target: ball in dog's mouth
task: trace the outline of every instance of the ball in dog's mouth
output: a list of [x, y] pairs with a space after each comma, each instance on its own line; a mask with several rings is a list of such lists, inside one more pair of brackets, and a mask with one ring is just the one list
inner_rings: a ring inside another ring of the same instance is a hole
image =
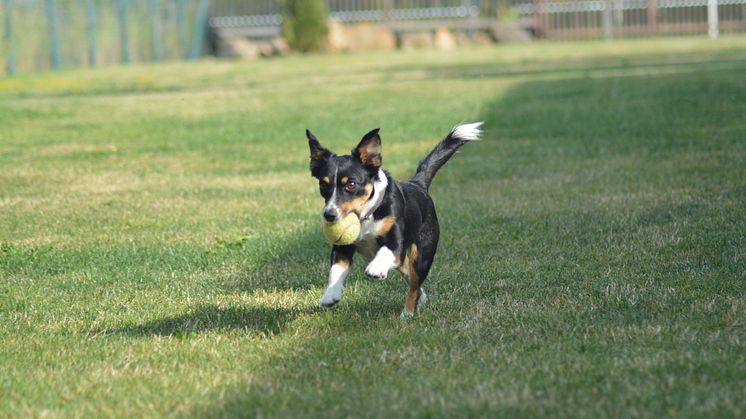
[[335, 245], [348, 245], [353, 243], [357, 238], [360, 232], [361, 227], [359, 218], [356, 214], [351, 212], [345, 217], [337, 221], [333, 222], [324, 221], [323, 231], [326, 238]]

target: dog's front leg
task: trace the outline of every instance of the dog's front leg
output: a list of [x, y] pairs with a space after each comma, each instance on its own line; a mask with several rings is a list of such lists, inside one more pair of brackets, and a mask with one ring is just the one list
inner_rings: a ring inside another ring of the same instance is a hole
[[365, 272], [367, 276], [373, 279], [385, 279], [389, 270], [396, 267], [396, 257], [393, 251], [389, 247], [385, 246], [380, 247], [375, 256], [367, 266]]
[[355, 250], [354, 246], [332, 246], [331, 265], [327, 287], [319, 303], [322, 307], [330, 308], [336, 305], [341, 300], [344, 288], [344, 282], [349, 272]]

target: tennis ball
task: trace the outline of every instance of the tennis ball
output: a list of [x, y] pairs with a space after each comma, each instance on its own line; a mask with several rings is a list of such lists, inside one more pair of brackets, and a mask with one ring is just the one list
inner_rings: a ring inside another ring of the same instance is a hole
[[358, 237], [361, 228], [360, 221], [357, 215], [353, 213], [349, 213], [347, 216], [335, 222], [324, 221], [323, 231], [326, 238], [335, 245], [348, 245], [353, 243]]

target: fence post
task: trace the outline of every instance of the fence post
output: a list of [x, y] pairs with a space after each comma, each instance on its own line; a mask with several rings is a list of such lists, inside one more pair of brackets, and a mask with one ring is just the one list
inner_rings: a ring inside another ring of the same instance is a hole
[[157, 6], [157, 0], [148, 0], [148, 7], [152, 22], [152, 61], [160, 61], [162, 57], [162, 41], [161, 36], [160, 17], [159, 10]]
[[189, 58], [192, 59], [197, 59], [201, 56], [204, 42], [204, 36], [206, 29], [208, 6], [208, 0], [200, 0], [197, 18], [195, 24], [194, 33], [191, 51]]
[[57, 27], [57, 15], [56, 11], [55, 0], [46, 0], [46, 10], [49, 23], [50, 51], [51, 65], [54, 70], [59, 69], [61, 63], [59, 37]]
[[534, 6], [534, 13], [535, 25], [537, 33], [537, 37], [542, 38], [548, 37], [549, 27], [549, 23], [544, 5], [544, 0], [533, 0]]
[[718, 4], [717, 0], [708, 0], [708, 35], [711, 39], [715, 39], [719, 36], [718, 19]]
[[657, 33], [657, 19], [658, 13], [657, 0], [648, 0], [647, 21], [648, 31], [651, 35]]
[[120, 29], [120, 36], [121, 54], [122, 62], [126, 64], [130, 63], [131, 60], [129, 48], [128, 29], [127, 6], [127, 0], [118, 0], [118, 17]]
[[97, 48], [96, 41], [96, 16], [94, 0], [86, 0], [87, 31], [88, 39], [88, 60], [90, 66], [96, 66], [97, 62], [97, 58], [96, 54]]
[[[478, 7], [476, 7], [473, 0], [462, 0], [462, 6], [466, 14], [465, 18], [467, 23], [467, 29], [469, 33], [473, 33], [476, 25], [476, 17], [478, 16]], [[477, 13], [477, 14], [474, 14], [475, 8]]]
[[602, 14], [603, 36], [604, 39], [610, 39], [613, 37], [612, 18], [612, 0], [606, 0], [603, 2], [604, 8]]
[[383, 0], [384, 22], [387, 28], [391, 28], [393, 19], [394, 7], [394, 0]]
[[185, 11], [184, 0], [175, 0], [176, 12], [176, 20], [178, 35], [179, 58], [187, 58], [187, 31], [185, 15]]
[[15, 43], [13, 35], [12, 22], [12, 0], [4, 0], [3, 7], [5, 15], [4, 24], [4, 36], [7, 49], [7, 57], [6, 70], [8, 76], [12, 76], [16, 73]]

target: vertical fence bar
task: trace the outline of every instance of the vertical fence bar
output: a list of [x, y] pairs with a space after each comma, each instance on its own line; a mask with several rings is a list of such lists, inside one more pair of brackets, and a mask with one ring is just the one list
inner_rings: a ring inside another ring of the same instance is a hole
[[533, 0], [534, 4], [534, 10], [535, 26], [537, 29], [537, 37], [542, 38], [548, 37], [549, 25], [547, 14], [545, 10], [544, 4], [544, 0]]
[[151, 16], [152, 34], [152, 61], [160, 61], [162, 58], [162, 45], [161, 22], [160, 15], [157, 3], [157, 0], [148, 0], [148, 11]]
[[86, 0], [87, 31], [88, 39], [88, 61], [90, 66], [97, 66], [97, 57], [96, 20], [96, 14], [94, 0]]
[[206, 29], [207, 16], [209, 1], [207, 0], [200, 0], [198, 12], [195, 24], [192, 46], [189, 58], [194, 60], [200, 57], [202, 53], [205, 33]]
[[49, 26], [50, 53], [51, 67], [56, 70], [60, 68], [61, 64], [59, 37], [57, 26], [57, 15], [55, 1], [53, 0], [46, 0], [46, 10]]
[[394, 0], [383, 0], [384, 21], [386, 26], [391, 29], [393, 19], [394, 9]]
[[657, 0], [648, 0], [647, 17], [647, 29], [649, 34], [653, 35], [657, 33], [657, 17], [658, 13]]
[[124, 64], [130, 63], [131, 59], [129, 47], [128, 24], [128, 0], [118, 0], [118, 16], [120, 33], [121, 59]]
[[708, 5], [707, 9], [708, 15], [708, 35], [711, 39], [715, 39], [719, 36], [718, 19], [718, 4], [717, 0], [708, 0]]
[[624, 36], [623, 27], [623, 17], [622, 0], [614, 0], [613, 26], [615, 33], [621, 36]]
[[13, 76], [16, 72], [15, 42], [13, 34], [12, 21], [12, 13], [13, 5], [12, 0], [4, 0], [3, 4], [4, 14], [4, 36], [7, 49], [7, 56], [6, 71], [8, 76]]
[[603, 39], [610, 39], [613, 37], [612, 18], [612, 4], [611, 0], [606, 0], [603, 2], [604, 6], [602, 18], [603, 34]]
[[187, 28], [185, 14], [185, 9], [184, 0], [175, 0], [176, 12], [176, 20], [178, 35], [179, 54], [178, 54], [180, 58], [187, 58]]

